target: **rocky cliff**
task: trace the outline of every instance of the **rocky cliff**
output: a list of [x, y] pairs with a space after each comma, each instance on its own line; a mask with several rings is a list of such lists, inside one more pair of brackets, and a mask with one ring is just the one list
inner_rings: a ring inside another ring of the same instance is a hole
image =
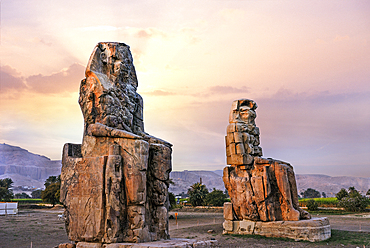
[[49, 176], [54, 175], [59, 175], [61, 170], [61, 162], [51, 160], [47, 157], [31, 153], [23, 148], [18, 147], [9, 145], [4, 143], [5, 144], [0, 144], [0, 178], [11, 178], [14, 182], [14, 186], [21, 186], [25, 185], [29, 186], [42, 187], [45, 181]]
[[169, 191], [175, 194], [179, 194], [183, 192], [186, 193], [190, 186], [197, 182], [200, 182], [200, 178], [202, 179], [202, 183], [210, 190], [214, 188], [224, 191], [225, 189], [222, 179], [222, 175], [218, 174], [217, 171], [190, 171], [186, 170], [184, 171], [174, 171], [170, 173], [170, 177], [174, 183], [174, 185], [170, 185]]

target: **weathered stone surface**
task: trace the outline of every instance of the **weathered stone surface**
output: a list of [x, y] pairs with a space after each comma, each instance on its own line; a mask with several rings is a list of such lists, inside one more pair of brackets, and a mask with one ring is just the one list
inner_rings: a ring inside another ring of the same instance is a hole
[[[239, 234], [243, 235], [247, 234], [252, 235], [260, 235], [270, 237], [279, 237], [288, 238], [296, 240], [304, 240], [313, 242], [322, 241], [327, 239], [331, 237], [331, 230], [329, 222], [327, 218], [323, 217], [324, 218], [313, 218], [309, 220], [293, 221], [273, 221], [269, 222], [253, 221], [248, 221], [244, 220], [240, 221], [230, 221], [226, 220], [223, 225], [224, 225], [224, 234]], [[234, 228], [230, 228], [231, 225]]]
[[71, 243], [62, 243], [64, 244], [60, 244], [59, 243], [58, 248], [76, 248], [76, 245]]
[[234, 220], [233, 210], [232, 207], [232, 203], [228, 202], [225, 202], [224, 205], [224, 219], [227, 220]]
[[233, 102], [229, 118], [229, 124], [227, 128], [226, 143], [226, 147], [227, 163], [232, 166], [224, 168], [223, 181], [231, 199], [233, 219], [230, 219], [231, 212], [229, 204], [226, 205], [224, 211], [225, 220], [238, 220], [243, 221], [247, 220], [260, 221], [277, 221], [281, 220], [290, 221], [297, 221], [301, 219], [309, 219], [310, 215], [305, 211], [299, 208], [297, 188], [293, 168], [289, 163], [284, 162], [272, 159], [261, 158], [262, 154], [259, 139], [260, 132], [255, 123], [257, 105], [254, 101], [247, 99], [241, 99]]
[[66, 229], [70, 240], [78, 241], [77, 247], [90, 247], [89, 244], [128, 242], [143, 242], [169, 238], [168, 229], [168, 211], [169, 203], [168, 196], [169, 174], [171, 170], [171, 144], [148, 134], [144, 132], [143, 115], [143, 101], [141, 97], [136, 91], [138, 85], [130, 51], [128, 46], [122, 43], [107, 42], [98, 44], [92, 53], [85, 72], [86, 78], [81, 82], [79, 102], [84, 118], [84, 129], [82, 145], [70, 144], [65, 144], [63, 151], [61, 181], [61, 202], [65, 205]]
[[194, 239], [172, 239], [166, 240], [151, 242], [141, 243], [116, 243], [108, 244], [94, 243], [80, 242], [77, 244], [77, 248], [152, 248], [150, 247], [157, 248], [168, 248], [172, 247], [181, 248], [206, 248], [217, 247], [218, 242], [215, 240], [198, 241]]
[[259, 129], [255, 126], [256, 111], [257, 105], [254, 101], [247, 99], [241, 99], [233, 102], [229, 117], [229, 124], [227, 128], [227, 134], [225, 138], [226, 144], [227, 164], [234, 165], [249, 165], [253, 163], [253, 156], [262, 156], [262, 149], [259, 145]]

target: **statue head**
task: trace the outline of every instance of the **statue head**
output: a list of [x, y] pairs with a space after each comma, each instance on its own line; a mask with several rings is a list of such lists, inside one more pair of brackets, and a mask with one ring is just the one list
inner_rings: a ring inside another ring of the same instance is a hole
[[144, 132], [143, 119], [143, 104], [141, 96], [136, 92], [138, 83], [132, 57], [129, 46], [123, 43], [113, 42], [101, 42], [96, 45], [87, 65], [85, 73], [86, 77], [81, 84], [79, 102], [85, 119], [86, 127], [90, 124], [95, 123], [99, 123], [114, 128], [120, 129], [137, 134]]
[[256, 114], [255, 109], [257, 108], [257, 104], [252, 100], [248, 99], [238, 99], [240, 100], [236, 100], [233, 102], [229, 117], [229, 123], [241, 123], [250, 124], [254, 125], [256, 123], [254, 121], [256, 117]]

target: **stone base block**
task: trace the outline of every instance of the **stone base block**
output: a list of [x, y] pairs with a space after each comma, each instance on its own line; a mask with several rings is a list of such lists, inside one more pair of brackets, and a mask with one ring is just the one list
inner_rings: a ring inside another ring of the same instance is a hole
[[277, 237], [288, 238], [296, 240], [304, 240], [312, 242], [320, 241], [325, 240], [331, 237], [331, 230], [329, 220], [325, 217], [321, 218], [313, 218], [309, 220], [291, 221], [273, 221], [269, 222], [251, 221], [246, 220], [240, 221], [235, 221], [225, 220], [223, 224], [224, 229], [223, 234], [258, 235], [269, 237]]
[[87, 242], [78, 242], [75, 248], [153, 248], [167, 248], [171, 247], [182, 248], [200, 248], [217, 247], [218, 242], [215, 240], [200, 241], [193, 239], [171, 239], [169, 240], [164, 240], [151, 242], [137, 243], [116, 243], [106, 244]]

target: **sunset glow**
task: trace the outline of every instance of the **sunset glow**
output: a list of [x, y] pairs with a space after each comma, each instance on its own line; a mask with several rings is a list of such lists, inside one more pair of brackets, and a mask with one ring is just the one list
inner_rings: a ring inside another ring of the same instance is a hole
[[144, 99], [144, 119], [146, 132], [173, 143], [173, 170], [219, 170], [226, 165], [224, 138], [231, 104], [235, 99], [246, 98], [255, 100], [258, 104], [256, 124], [261, 129], [261, 146], [265, 157], [271, 157], [290, 162], [298, 175], [303, 173], [370, 177], [370, 11], [370, 1], [172, 1], [109, 1], [104, 4], [100, 1], [47, 1], [1, 0], [1, 41], [0, 45], [1, 63], [0, 86], [0, 142], [18, 146], [53, 159], [60, 159], [63, 143], [81, 143], [83, 120], [78, 103], [79, 84], [84, 77], [85, 66], [94, 47], [99, 41], [117, 41], [125, 43], [131, 47], [139, 83], [138, 91]]

